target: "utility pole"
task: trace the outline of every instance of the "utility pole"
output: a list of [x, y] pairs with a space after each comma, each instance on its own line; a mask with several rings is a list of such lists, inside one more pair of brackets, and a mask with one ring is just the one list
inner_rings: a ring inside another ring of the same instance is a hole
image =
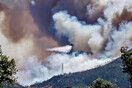
[[61, 73], [62, 76], [64, 73], [64, 67], [62, 62]]

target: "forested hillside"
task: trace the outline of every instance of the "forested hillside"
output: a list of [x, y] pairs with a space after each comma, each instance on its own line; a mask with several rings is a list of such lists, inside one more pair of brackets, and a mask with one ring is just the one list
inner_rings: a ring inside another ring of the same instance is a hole
[[46, 88], [50, 87], [57, 88], [75, 87], [85, 87], [89, 85], [95, 80], [100, 77], [104, 79], [105, 80], [109, 81], [116, 84], [118, 86], [116, 87], [124, 88], [128, 87], [130, 84], [128, 80], [129, 79], [129, 75], [122, 72], [121, 67], [120, 69], [121, 65], [121, 60], [119, 59], [116, 60], [104, 66], [100, 67], [94, 69], [81, 72], [79, 72], [71, 74], [66, 75], [66, 74], [62, 76], [62, 75], [55, 76], [47, 81], [45, 81], [41, 83], [35, 84], [37, 85], [32, 85], [32, 87], [33, 87], [37, 86], [38, 88], [42, 87]]

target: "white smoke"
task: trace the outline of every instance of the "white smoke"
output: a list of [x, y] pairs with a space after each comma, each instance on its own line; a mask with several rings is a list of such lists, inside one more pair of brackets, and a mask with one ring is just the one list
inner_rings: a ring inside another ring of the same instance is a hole
[[101, 34], [103, 31], [104, 30], [101, 25], [97, 24], [93, 25], [88, 25], [84, 24], [83, 26], [83, 23], [79, 22], [78, 21], [76, 17], [72, 17], [65, 12], [60, 12], [56, 13], [53, 17], [53, 18], [56, 23], [57, 34], [61, 36], [65, 36], [69, 37], [69, 42], [71, 42], [74, 46], [74, 50], [81, 51], [89, 52], [89, 51], [95, 54], [103, 47], [101, 46], [104, 41], [103, 35]]
[[[18, 82], [22, 84], [23, 85], [29, 85], [37, 82], [41, 82], [45, 80], [49, 79], [55, 75], [60, 75], [61, 73], [61, 66], [63, 62], [64, 66], [64, 73], [76, 72], [81, 71], [87, 70], [100, 66], [102, 66], [112, 61], [117, 58], [111, 59], [112, 58], [107, 59], [103, 58], [104, 59], [91, 59], [91, 56], [86, 54], [87, 53], [79, 54], [75, 52], [70, 55], [66, 54], [62, 53], [64, 54], [52, 54], [49, 58], [49, 62], [48, 64], [44, 66], [42, 63], [43, 62], [38, 61], [38, 57], [36, 56], [32, 56], [28, 57], [25, 61], [21, 59], [20, 61], [19, 59], [18, 65], [19, 69], [21, 69], [20, 71], [19, 71], [17, 75], [19, 79], [18, 78]], [[25, 69], [22, 69], [20, 68], [23, 67], [24, 64]]]
[[[82, 25], [82, 23], [78, 22], [76, 17], [70, 17], [70, 15], [69, 15], [65, 12], [60, 12], [56, 13], [53, 17], [53, 18], [56, 23], [56, 28], [58, 32], [56, 33], [60, 36], [65, 36], [69, 37], [69, 42], [71, 42], [74, 46], [74, 50], [81, 51], [89, 52], [89, 49], [92, 49], [92, 53], [97, 53], [95, 52], [94, 51], [95, 47], [97, 49], [95, 50], [100, 50], [101, 46], [99, 47], [98, 47], [95, 45], [101, 44], [102, 41], [104, 41], [102, 36], [101, 33], [103, 30], [101, 26], [101, 25], [96, 24], [94, 25]], [[98, 43], [99, 44], [94, 44], [94, 42]], [[95, 37], [96, 35], [98, 38], [98, 39]], [[94, 46], [91, 46], [92, 45]]]
[[[54, 68], [52, 69], [56, 69], [60, 68], [60, 67], [63, 62], [64, 66], [64, 73], [75, 72], [82, 71], [94, 68], [100, 66], [102, 66], [110, 62], [116, 58], [104, 58], [98, 59], [94, 58], [93, 59], [91, 55], [87, 55], [86, 53], [79, 54], [76, 52], [72, 53], [71, 55], [65, 54], [54, 54], [49, 57], [50, 65]], [[58, 64], [53, 64], [56, 63]]]
[[108, 4], [104, 11], [104, 15], [108, 22], [111, 22], [113, 19], [114, 18], [116, 17], [116, 14], [122, 15], [121, 14], [123, 11], [125, 4], [126, 3], [122, 1], [122, 2], [115, 3], [111, 4]]
[[[80, 51], [91, 52], [92, 54], [97, 56], [101, 54], [102, 53], [106, 53], [107, 50], [107, 54], [105, 55], [114, 56], [118, 56], [120, 55], [120, 51], [119, 50], [121, 46], [126, 45], [130, 45], [131, 43], [131, 29], [130, 31], [131, 26], [131, 22], [127, 22], [127, 21], [122, 19], [121, 23], [118, 28], [114, 27], [112, 22], [113, 20], [113, 18], [117, 20], [116, 18], [117, 14], [120, 16], [122, 15], [124, 10], [126, 10], [129, 12], [131, 12], [132, 7], [130, 3], [132, 2], [131, 0], [122, 0], [122, 2], [121, 2], [118, 0], [107, 0], [110, 2], [114, 2], [106, 4], [104, 11], [104, 17], [106, 18], [100, 18], [96, 19], [99, 21], [95, 24], [91, 25], [92, 24], [87, 24], [84, 22], [78, 21], [76, 17], [75, 16], [71, 16], [66, 12], [68, 11], [61, 11], [55, 14], [54, 14], [53, 18], [55, 22], [55, 27], [57, 30], [57, 34], [60, 36], [65, 36], [69, 38], [69, 42], [73, 44], [74, 50]], [[126, 37], [124, 34], [128, 33], [128, 35]], [[103, 0], [99, 0], [100, 2]]]
[[49, 74], [48, 71], [47, 67], [43, 66], [41, 62], [38, 61], [38, 57], [36, 56], [31, 56], [27, 58], [26, 61], [22, 60], [23, 59], [19, 60], [18, 65], [19, 68], [23, 67], [23, 64], [25, 68], [20, 70], [17, 75], [18, 75], [18, 79], [19, 77], [18, 82], [19, 82], [23, 85], [29, 85], [34, 83], [44, 81], [42, 80], [46, 79], [47, 75]]

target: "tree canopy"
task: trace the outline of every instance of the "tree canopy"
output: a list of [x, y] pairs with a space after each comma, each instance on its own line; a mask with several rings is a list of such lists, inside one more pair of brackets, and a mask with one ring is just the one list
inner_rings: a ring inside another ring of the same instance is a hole
[[10, 58], [5, 55], [3, 55], [2, 50], [0, 45], [0, 85], [5, 85], [14, 84], [16, 81], [17, 77], [15, 77], [15, 75], [17, 72], [16, 63], [15, 65], [15, 60], [13, 59], [8, 59]]
[[132, 50], [130, 50], [132, 49], [128, 50], [128, 47], [123, 47], [125, 46], [121, 47], [120, 52], [121, 50], [121, 56], [123, 67], [122, 66], [123, 72], [124, 72], [129, 74], [130, 76], [129, 82], [130, 81], [132, 84]]
[[114, 84], [111, 83], [100, 78], [97, 79], [91, 84], [89, 88], [116, 88]]

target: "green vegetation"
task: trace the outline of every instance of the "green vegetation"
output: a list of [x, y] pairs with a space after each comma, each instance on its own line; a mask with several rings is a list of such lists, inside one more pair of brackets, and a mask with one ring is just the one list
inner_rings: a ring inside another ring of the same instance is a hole
[[9, 85], [2, 87], [5, 88], [27, 88], [29, 87], [24, 87], [19, 84], [15, 84], [13, 85]]
[[118, 58], [118, 59], [104, 66], [103, 66], [93, 69], [81, 72], [73, 73], [69, 75], [61, 75], [55, 76], [47, 81], [44, 81], [44, 82], [33, 85], [31, 86], [34, 87], [37, 85], [38, 88], [44, 87], [45, 88], [45, 87], [62, 88], [70, 87], [75, 88], [87, 88], [92, 82], [98, 78], [101, 78], [110, 82], [116, 84], [117, 87], [124, 88], [130, 88], [129, 85], [130, 87], [130, 82], [128, 81], [129, 77], [130, 76], [126, 73], [123, 73], [121, 68], [119, 67], [123, 65], [120, 63], [122, 63], [121, 59]]
[[120, 51], [121, 51], [122, 54], [121, 57], [122, 62], [123, 66], [122, 70], [123, 68], [123, 72], [128, 73], [130, 76], [129, 80], [132, 84], [132, 50], [128, 50], [128, 47], [121, 47]]
[[114, 84], [111, 83], [100, 78], [97, 79], [91, 84], [89, 88], [116, 88]]
[[15, 61], [14, 59], [8, 59], [10, 58], [5, 55], [3, 55], [2, 50], [0, 45], [0, 86], [9, 85], [14, 84], [16, 81], [16, 77], [14, 76], [17, 72]]

